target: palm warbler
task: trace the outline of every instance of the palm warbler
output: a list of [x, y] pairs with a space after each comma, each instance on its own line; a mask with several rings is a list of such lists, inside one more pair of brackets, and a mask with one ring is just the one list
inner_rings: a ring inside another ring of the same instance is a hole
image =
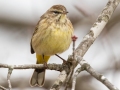
[[[61, 53], [68, 49], [72, 40], [73, 31], [73, 27], [71, 22], [70, 21], [67, 17], [67, 13], [68, 13], [66, 9], [63, 5], [53, 5], [49, 10], [48, 9], [46, 13], [42, 15], [36, 27], [31, 40], [31, 51], [32, 55], [35, 51], [36, 54], [37, 62], [37, 64], [42, 64], [47, 63], [47, 62], [51, 55], [54, 55], [58, 53]], [[30, 85], [32, 86], [36, 86], [37, 85], [41, 87], [42, 86], [43, 86], [45, 78], [45, 69], [35, 69], [35, 70], [30, 81]]]

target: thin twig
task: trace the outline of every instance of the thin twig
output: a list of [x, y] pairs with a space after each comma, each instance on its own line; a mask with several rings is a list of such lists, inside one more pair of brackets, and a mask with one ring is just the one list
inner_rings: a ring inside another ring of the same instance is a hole
[[[89, 48], [93, 43], [94, 41], [99, 35], [111, 17], [114, 11], [118, 5], [120, 1], [120, 0], [109, 0], [109, 1], [106, 6], [103, 10], [101, 14], [98, 17], [97, 21], [95, 22], [90, 30], [90, 31], [83, 39], [83, 40], [77, 48], [74, 53], [75, 53], [75, 59], [80, 61], [80, 63], [80, 64], [85, 66], [86, 71], [88, 72], [94, 77], [100, 81], [105, 85], [111, 90], [118, 90], [115, 86], [110, 83], [104, 76], [94, 71], [89, 64], [85, 63], [86, 64], [81, 64], [81, 62], [83, 62], [83, 60], [80, 60], [82, 59], [78, 57], [83, 57]], [[60, 69], [58, 66], [58, 69], [62, 70], [58, 78], [55, 82], [56, 83], [52, 86], [51, 90], [58, 90], [62, 84], [63, 84], [66, 79], [66, 78], [70, 72], [70, 66], [67, 64], [66, 63], [63, 69], [63, 65], [60, 65]], [[14, 68], [19, 69], [25, 69], [42, 68], [45, 66], [41, 65], [34, 65], [34, 67], [32, 66], [27, 66], [26, 68], [26, 65], [22, 65], [19, 67], [15, 65], [16, 66], [12, 66]], [[11, 65], [1, 65], [0, 63], [0, 67], [5, 68], [10, 68], [11, 66]], [[68, 61], [67, 63], [69, 63]], [[49, 68], [49, 65], [48, 66]], [[22, 67], [23, 66], [25, 67]], [[91, 72], [92, 71], [94, 72]]]
[[75, 34], [72, 38], [73, 44], [73, 55], [72, 53], [73, 57], [73, 60], [75, 60], [75, 41], [76, 41], [78, 37], [75, 36]]
[[70, 82], [74, 71], [75, 65], [76, 67], [75, 54], [75, 43], [78, 37], [77, 38], [74, 34], [74, 36], [72, 36], [73, 46], [73, 55], [72, 53], [73, 57], [73, 58], [71, 62], [72, 62], [72, 63], [71, 67], [70, 72], [66, 80], [66, 85], [65, 90], [67, 90], [68, 86], [69, 88]]
[[61, 57], [57, 54], [54, 54], [61, 59], [61, 61], [62, 59], [64, 63], [65, 62], [67, 61]]
[[71, 70], [67, 78], [66, 79], [66, 85], [65, 90], [67, 90], [70, 84], [70, 81], [72, 77], [74, 70], [73, 66], [72, 68], [71, 66]]
[[6, 90], [8, 89], [0, 85], [0, 90]]
[[[104, 28], [108, 21], [109, 21], [110, 18], [110, 19], [114, 11], [120, 2], [120, 0], [109, 0], [107, 4], [99, 16], [98, 16], [98, 18], [97, 18], [96, 22], [93, 24], [92, 28], [90, 29], [90, 32], [83, 38], [83, 41], [79, 44], [79, 46], [76, 48], [76, 50], [75, 50], [75, 57], [77, 61], [79, 59], [79, 61], [81, 60], [81, 61], [83, 61], [81, 57], [83, 57], [87, 51], [93, 43], [95, 40], [99, 35], [101, 33], [104, 27]], [[97, 76], [100, 76], [97, 72], [94, 73], [95, 74], [95, 76], [94, 75], [92, 75], [92, 72], [89, 71], [90, 69], [89, 69], [90, 67], [86, 68], [86, 71], [88, 71], [90, 74], [102, 82], [103, 81], [103, 84], [105, 84], [110, 90], [119, 90], [113, 86], [105, 77], [104, 78], [102, 74], [100, 79], [98, 79], [98, 77]], [[84, 64], [89, 66], [88, 64]], [[91, 70], [93, 70], [94, 71], [92, 67]], [[96, 77], [96, 74], [98, 74]], [[104, 81], [105, 80], [105, 81]]]
[[111, 17], [113, 13], [118, 5], [120, 1], [120, 0], [109, 0], [107, 4], [101, 13], [98, 17], [96, 21], [91, 28], [89, 33], [83, 38], [83, 40], [76, 49], [75, 52], [75, 57], [79, 56], [83, 57], [85, 53], [86, 53], [89, 48], [93, 43], [95, 40], [99, 35], [102, 31], [105, 26]]
[[67, 74], [65, 70], [63, 70], [60, 74], [59, 76], [53, 85], [50, 90], [59, 90], [60, 87], [58, 86], [62, 86], [61, 85], [65, 80], [67, 76]]
[[94, 70], [85, 60], [81, 60], [81, 59], [82, 58], [78, 59], [79, 64], [89, 73], [94, 77], [101, 82], [107, 87], [111, 90], [120, 90], [116, 87], [111, 83], [109, 81], [106, 77], [99, 73]]
[[81, 67], [77, 69], [74, 74], [72, 82], [72, 89], [70, 90], [75, 90], [76, 80], [78, 75], [82, 70], [83, 72], [83, 68]]
[[12, 73], [13, 69], [13, 67], [11, 67], [8, 69], [8, 73], [7, 78], [9, 90], [13, 89], [12, 88], [11, 82], [10, 81], [10, 77]]

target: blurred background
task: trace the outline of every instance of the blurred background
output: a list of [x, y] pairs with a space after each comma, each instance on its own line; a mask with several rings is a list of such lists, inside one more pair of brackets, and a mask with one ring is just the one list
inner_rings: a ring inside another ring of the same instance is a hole
[[[101, 11], [108, 1], [109, 0], [68, 0], [70, 1], [64, 0], [0, 0], [0, 63], [9, 64], [21, 65], [22, 64], [34, 64], [36, 63], [36, 59], [35, 54], [31, 54], [30, 51], [30, 42], [32, 34], [37, 23], [41, 15], [47, 11], [51, 6], [56, 4], [60, 4], [64, 5], [67, 9], [69, 13], [68, 12], [68, 16], [73, 24], [75, 30], [74, 34], [79, 38], [76, 42], [76, 48], [80, 42], [81, 42], [83, 37], [87, 34]], [[84, 58], [96, 71], [102, 74], [113, 84], [119, 88], [120, 88], [119, 81], [120, 83], [120, 39], [119, 41], [120, 35], [120, 6], [118, 6], [113, 15], [111, 19], [104, 29], [100, 35], [85, 55]], [[56, 71], [47, 70], [46, 75], [46, 79], [45, 84], [43, 88], [35, 87], [30, 87], [29, 82], [30, 77], [32, 76], [33, 71], [32, 69], [29, 69], [25, 70], [13, 70], [13, 72], [11, 76], [11, 81], [13, 90], [45, 90], [49, 89], [57, 78], [60, 72]], [[108, 90], [106, 87], [88, 73], [84, 71], [79, 74], [79, 75], [77, 79], [76, 90]], [[1, 85], [7, 88], [8, 87], [7, 80], [7, 73], [8, 69], [0, 68], [0, 85]], [[72, 53], [72, 46], [70, 46], [69, 50], [59, 55], [65, 59]], [[54, 56], [52, 56], [49, 61], [49, 63], [62, 63], [62, 62], [58, 57]]]

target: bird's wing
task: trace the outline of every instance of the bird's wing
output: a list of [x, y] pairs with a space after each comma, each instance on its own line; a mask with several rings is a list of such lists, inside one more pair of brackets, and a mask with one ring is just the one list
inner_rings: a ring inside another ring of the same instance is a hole
[[[36, 26], [33, 34], [32, 37], [36, 34], [38, 30], [38, 27], [40, 20], [39, 20]], [[30, 45], [31, 49], [31, 54], [34, 54], [35, 52], [32, 46], [32, 38], [31, 39]]]
[[[37, 24], [36, 26], [33, 34], [32, 37], [37, 33], [38, 29], [38, 26], [40, 22], [43, 18], [47, 18], [46, 17], [44, 13], [40, 18], [40, 19]], [[30, 45], [31, 47], [31, 54], [35, 53], [35, 52], [32, 46], [32, 38], [31, 39]]]

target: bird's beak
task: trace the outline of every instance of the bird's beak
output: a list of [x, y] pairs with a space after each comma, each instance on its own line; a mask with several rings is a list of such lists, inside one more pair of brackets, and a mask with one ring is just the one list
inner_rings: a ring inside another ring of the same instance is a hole
[[69, 11], [64, 11], [63, 14], [67, 14], [68, 12]]

